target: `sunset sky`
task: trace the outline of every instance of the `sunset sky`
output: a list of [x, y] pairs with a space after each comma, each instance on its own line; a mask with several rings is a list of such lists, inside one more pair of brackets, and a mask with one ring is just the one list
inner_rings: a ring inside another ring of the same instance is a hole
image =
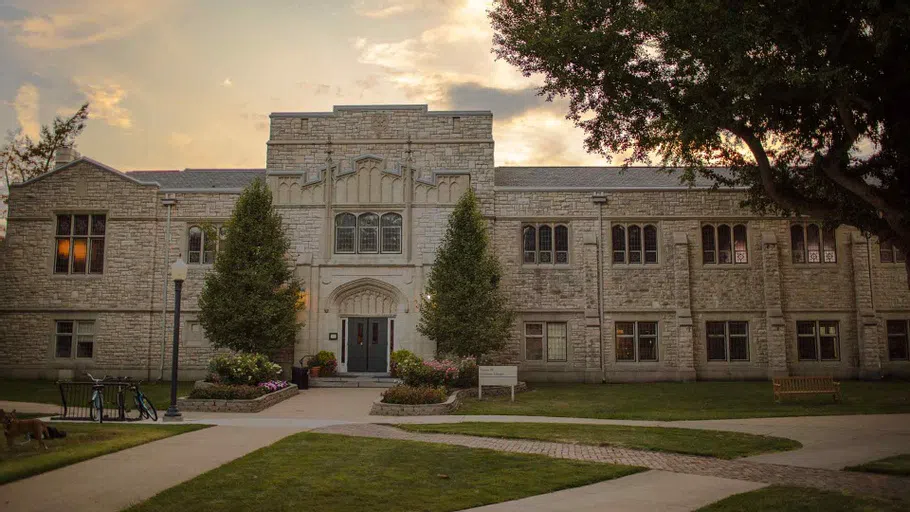
[[491, 53], [492, 32], [485, 14], [490, 2], [483, 0], [191, 0], [0, 0], [0, 58], [4, 64], [0, 79], [0, 127], [4, 131], [19, 128], [30, 135], [58, 114], [71, 112], [85, 101], [91, 101], [91, 119], [77, 145], [81, 153], [121, 170], [202, 167], [264, 167], [269, 113], [275, 111], [330, 111], [335, 104], [426, 103], [431, 110], [490, 109], [495, 115], [496, 163], [500, 165], [602, 165], [604, 159], [584, 153], [581, 131], [564, 119], [565, 103], [548, 103], [535, 95], [536, 79], [526, 78]]

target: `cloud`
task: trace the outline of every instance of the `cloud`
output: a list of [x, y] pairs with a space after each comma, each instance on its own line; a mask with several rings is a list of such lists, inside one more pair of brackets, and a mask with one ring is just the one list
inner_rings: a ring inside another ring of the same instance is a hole
[[374, 18], [385, 18], [410, 12], [422, 7], [426, 3], [420, 0], [361, 0], [354, 5], [354, 12], [362, 16]]
[[545, 111], [536, 110], [514, 118], [506, 122], [496, 122], [493, 127], [496, 144], [496, 165], [563, 165], [567, 166], [588, 165], [607, 165], [605, 159], [598, 155], [585, 153], [583, 146], [583, 131], [575, 126], [562, 115]]
[[224, 87], [229, 87], [233, 86], [233, 84], [230, 78], [228, 77], [224, 79], [224, 81], [220, 84]]
[[74, 81], [89, 103], [89, 119], [99, 119], [112, 126], [120, 128], [127, 129], [132, 126], [131, 111], [121, 106], [121, 102], [126, 98], [127, 92], [120, 85], [109, 80], [103, 80], [99, 82], [89, 80], [78, 76]]
[[458, 110], [469, 110], [474, 109], [491, 110], [498, 122], [509, 120], [530, 111], [541, 109], [553, 111], [564, 111], [561, 105], [557, 107], [555, 102], [547, 102], [544, 97], [537, 96], [537, 87], [513, 90], [488, 87], [475, 83], [460, 83], [449, 86], [445, 91], [447, 104], [450, 108]]
[[2, 22], [9, 29], [15, 40], [25, 47], [42, 50], [66, 49], [120, 38], [158, 17], [172, 2], [171, 0], [157, 0], [153, 3], [142, 0], [73, 0], [66, 2], [47, 0], [18, 0], [21, 5], [19, 10], [27, 13], [20, 19]]
[[16, 113], [18, 123], [23, 133], [33, 139], [37, 139], [40, 131], [40, 124], [38, 120], [38, 114], [40, 94], [36, 86], [30, 83], [24, 83], [18, 90], [12, 106]]

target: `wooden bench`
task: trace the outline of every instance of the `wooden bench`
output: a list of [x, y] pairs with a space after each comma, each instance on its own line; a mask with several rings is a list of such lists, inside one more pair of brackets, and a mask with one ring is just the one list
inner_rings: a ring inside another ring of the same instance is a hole
[[832, 394], [835, 402], [839, 401], [840, 397], [840, 383], [834, 381], [833, 377], [829, 376], [797, 376], [795, 377], [779, 377], [773, 379], [773, 386], [775, 402], [780, 403], [783, 396], [788, 395], [827, 394]]

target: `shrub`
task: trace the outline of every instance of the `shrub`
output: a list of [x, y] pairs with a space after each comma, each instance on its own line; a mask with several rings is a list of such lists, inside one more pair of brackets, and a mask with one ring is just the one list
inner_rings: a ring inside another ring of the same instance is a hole
[[193, 389], [189, 394], [189, 398], [194, 399], [215, 399], [242, 400], [255, 399], [268, 393], [267, 389], [263, 387], [247, 385], [237, 385], [217, 384], [209, 387]]
[[478, 384], [478, 367], [476, 359], [472, 357], [464, 357], [458, 363], [458, 376], [455, 381], [454, 386], [458, 388], [467, 388], [476, 387]]
[[267, 393], [274, 392], [288, 387], [291, 385], [286, 381], [274, 380], [272, 381], [262, 382], [258, 384], [258, 387], [265, 389]]
[[266, 355], [241, 353], [242, 354], [224, 354], [215, 356], [209, 366], [210, 375], [208, 380], [218, 383], [227, 384], [241, 384], [254, 386], [259, 383], [275, 379], [281, 372], [280, 365], [270, 362]]
[[335, 354], [330, 351], [321, 351], [311, 358], [307, 363], [308, 367], [315, 367], [317, 366], [321, 368], [320, 373], [321, 376], [329, 376], [334, 375], [337, 368], [337, 360]]
[[446, 389], [443, 387], [422, 386], [416, 387], [405, 385], [399, 385], [388, 389], [383, 394], [382, 402], [393, 404], [407, 404], [411, 405], [426, 404], [435, 404], [444, 402], [447, 398]]
[[454, 362], [449, 360], [437, 360], [421, 361], [409, 361], [400, 363], [398, 369], [400, 375], [404, 383], [409, 386], [416, 387], [426, 386], [433, 387], [437, 387], [442, 386], [453, 387], [458, 377], [458, 368]]
[[401, 349], [391, 353], [390, 358], [390, 372], [392, 377], [400, 377], [399, 365], [403, 364], [406, 366], [413, 363], [421, 363], [422, 359], [418, 356], [407, 350]]

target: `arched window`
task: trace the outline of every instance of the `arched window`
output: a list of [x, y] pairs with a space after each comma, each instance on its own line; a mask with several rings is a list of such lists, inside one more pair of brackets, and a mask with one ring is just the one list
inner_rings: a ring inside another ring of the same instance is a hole
[[531, 225], [527, 224], [522, 227], [522, 258], [523, 264], [563, 265], [568, 263], [569, 242], [568, 237], [568, 227], [564, 225], [540, 223]]
[[402, 242], [402, 216], [396, 213], [387, 213], [382, 215], [381, 220], [381, 251], [384, 253], [400, 253]]
[[192, 264], [198, 264], [202, 262], [203, 232], [201, 228], [197, 226], [191, 226], [188, 232], [187, 255], [187, 263]]
[[804, 229], [802, 225], [793, 225], [791, 228], [791, 250], [793, 263], [806, 263], [805, 251], [806, 249], [804, 233]]
[[892, 240], [889, 240], [880, 242], [880, 263], [904, 263], [906, 260], [906, 255], [902, 252], [898, 246], [894, 244]]
[[818, 226], [814, 224], [808, 225], [806, 230], [807, 232], [806, 236], [807, 244], [807, 261], [810, 263], [821, 263], [820, 238], [820, 231]]
[[553, 246], [552, 229], [549, 225], [543, 225], [538, 228], [539, 245], [538, 243], [538, 262], [545, 264], [553, 262], [552, 253]]
[[834, 229], [830, 228], [822, 230], [818, 224], [811, 223], [809, 224], [792, 224], [791, 229], [791, 250], [793, 263], [836, 263], [837, 259], [836, 242], [836, 234]]
[[374, 253], [378, 252], [379, 244], [379, 216], [373, 213], [364, 213], [359, 216], [358, 221], [358, 253]]
[[564, 225], [557, 225], [554, 230], [555, 236], [555, 252], [556, 258], [555, 262], [558, 264], [568, 264], [568, 249], [569, 245], [568, 240], [568, 228]]
[[712, 264], [716, 263], [715, 227], [712, 225], [704, 225], [702, 228], [702, 240], [703, 264]]
[[627, 227], [628, 237], [628, 242], [629, 256], [628, 263], [642, 263], [642, 251], [641, 228], [635, 224]]
[[738, 224], [733, 227], [734, 248], [734, 263], [739, 264], [743, 264], [748, 262], [748, 248], [746, 227], [742, 224]]
[[748, 254], [747, 227], [742, 224], [736, 224], [732, 228], [727, 224], [707, 224], [702, 226], [702, 242], [703, 264], [748, 264]]
[[642, 226], [633, 224], [625, 225], [615, 224], [611, 230], [613, 255], [612, 260], [614, 264], [658, 264], [658, 236], [657, 227], [653, 225]]
[[626, 247], [625, 228], [620, 225], [614, 225], [611, 232], [612, 233], [613, 263], [625, 263], [626, 259]]
[[730, 226], [723, 224], [717, 226], [718, 259], [718, 263], [723, 264], [728, 264], [732, 263], [732, 242]]
[[655, 226], [651, 225], [646, 225], [643, 230], [644, 234], [644, 261], [646, 264], [657, 263], [658, 259], [658, 253], [657, 230]]
[[823, 261], [826, 263], [836, 263], [836, 238], [835, 231], [830, 228], [823, 230], [822, 244], [823, 248]]
[[355, 253], [356, 226], [356, 218], [353, 214], [347, 213], [342, 213], [335, 216], [335, 253]]
[[536, 263], [536, 228], [532, 226], [526, 226], [523, 230], [523, 263]]

